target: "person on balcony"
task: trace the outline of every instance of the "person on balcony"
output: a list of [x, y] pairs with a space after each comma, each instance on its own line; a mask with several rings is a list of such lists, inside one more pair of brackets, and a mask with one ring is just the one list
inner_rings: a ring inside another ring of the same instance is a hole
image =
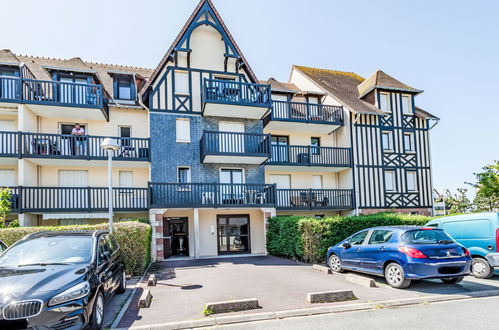
[[77, 155], [86, 155], [86, 144], [85, 129], [81, 127], [79, 123], [75, 123], [74, 127], [72, 130], [71, 134], [74, 138], [76, 148], [75, 153]]

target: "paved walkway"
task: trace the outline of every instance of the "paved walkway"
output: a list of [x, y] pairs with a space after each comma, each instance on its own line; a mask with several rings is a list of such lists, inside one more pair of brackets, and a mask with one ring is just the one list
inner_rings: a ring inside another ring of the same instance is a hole
[[[471, 277], [460, 284], [448, 285], [438, 281], [415, 281], [408, 290], [398, 290], [388, 287], [381, 278], [375, 278], [381, 285], [377, 288], [367, 288], [345, 281], [344, 275], [328, 275], [314, 271], [310, 265], [274, 257], [241, 257], [239, 258], [227, 258], [181, 261], [168, 261], [155, 264], [151, 269], [158, 276], [158, 286], [151, 288], [153, 300], [150, 308], [137, 310], [138, 293], [120, 323], [119, 327], [139, 326], [169, 322], [200, 319], [205, 317], [202, 313], [204, 305], [209, 302], [249, 298], [258, 298], [262, 308], [258, 310], [248, 311], [252, 313], [258, 312], [275, 311], [313, 307], [318, 305], [305, 302], [306, 293], [333, 290], [352, 289], [359, 300], [351, 302], [353, 304], [362, 302], [409, 298], [428, 295], [449, 294], [460, 294], [475, 291], [499, 289], [499, 276], [489, 280], [477, 280]], [[335, 304], [320, 304], [322, 306]], [[241, 313], [230, 313], [236, 315]]]

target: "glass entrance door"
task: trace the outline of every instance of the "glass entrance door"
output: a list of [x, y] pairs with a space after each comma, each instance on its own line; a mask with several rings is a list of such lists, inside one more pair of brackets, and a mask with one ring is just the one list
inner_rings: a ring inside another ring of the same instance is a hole
[[219, 254], [226, 254], [249, 253], [251, 252], [250, 245], [250, 229], [249, 216], [245, 215], [233, 215], [227, 216], [223, 215], [219, 215], [217, 219], [218, 247]]

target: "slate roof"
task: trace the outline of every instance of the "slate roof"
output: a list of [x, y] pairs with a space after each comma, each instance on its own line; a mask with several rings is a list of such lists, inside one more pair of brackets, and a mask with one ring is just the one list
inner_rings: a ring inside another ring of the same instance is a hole
[[403, 83], [382, 71], [378, 70], [367, 79], [362, 82], [358, 87], [359, 95], [361, 98], [367, 94], [371, 91], [375, 89], [385, 89], [390, 90], [401, 91], [418, 94], [424, 91], [422, 91], [409, 86]]
[[359, 98], [358, 85], [364, 81], [364, 78], [354, 73], [334, 70], [313, 68], [309, 67], [294, 65], [293, 68], [303, 73], [318, 85], [329, 93], [350, 110], [350, 111], [365, 114], [383, 115], [385, 113], [375, 106]]
[[127, 66], [108, 64], [88, 62], [76, 57], [69, 59], [59, 59], [42, 57], [38, 57], [22, 55], [17, 55], [6, 49], [0, 50], [0, 63], [24, 63], [36, 80], [52, 80], [49, 69], [65, 70], [75, 72], [83, 72], [90, 73], [96, 77], [98, 83], [102, 84], [105, 93], [112, 99], [114, 95], [113, 80], [113, 74], [123, 73], [124, 74], [135, 74], [139, 79], [146, 80], [153, 74], [151, 69]]

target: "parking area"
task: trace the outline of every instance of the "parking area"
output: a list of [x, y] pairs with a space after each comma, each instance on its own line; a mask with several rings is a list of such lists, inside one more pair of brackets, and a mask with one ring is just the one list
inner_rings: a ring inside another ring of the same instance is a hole
[[[377, 288], [366, 287], [347, 282], [343, 274], [328, 275], [313, 270], [311, 265], [280, 258], [268, 256], [269, 257], [248, 257], [177, 261], [167, 261], [154, 264], [149, 271], [157, 274], [158, 282], [156, 287], [150, 287], [153, 298], [150, 308], [137, 309], [138, 293], [119, 322], [119, 327], [128, 327], [205, 318], [202, 312], [205, 304], [211, 302], [251, 298], [257, 298], [262, 309], [250, 311], [251, 313], [305, 308], [318, 306], [305, 301], [307, 293], [325, 291], [352, 289], [359, 300], [335, 304], [355, 304], [367, 302], [409, 298], [427, 295], [450, 294], [463, 294], [479, 291], [499, 289], [499, 275], [487, 280], [478, 280], [470, 277], [458, 284], [444, 284], [440, 281], [415, 281], [408, 290], [398, 290], [390, 288], [382, 278], [371, 277], [379, 284]], [[320, 304], [322, 306], [334, 304]]]

